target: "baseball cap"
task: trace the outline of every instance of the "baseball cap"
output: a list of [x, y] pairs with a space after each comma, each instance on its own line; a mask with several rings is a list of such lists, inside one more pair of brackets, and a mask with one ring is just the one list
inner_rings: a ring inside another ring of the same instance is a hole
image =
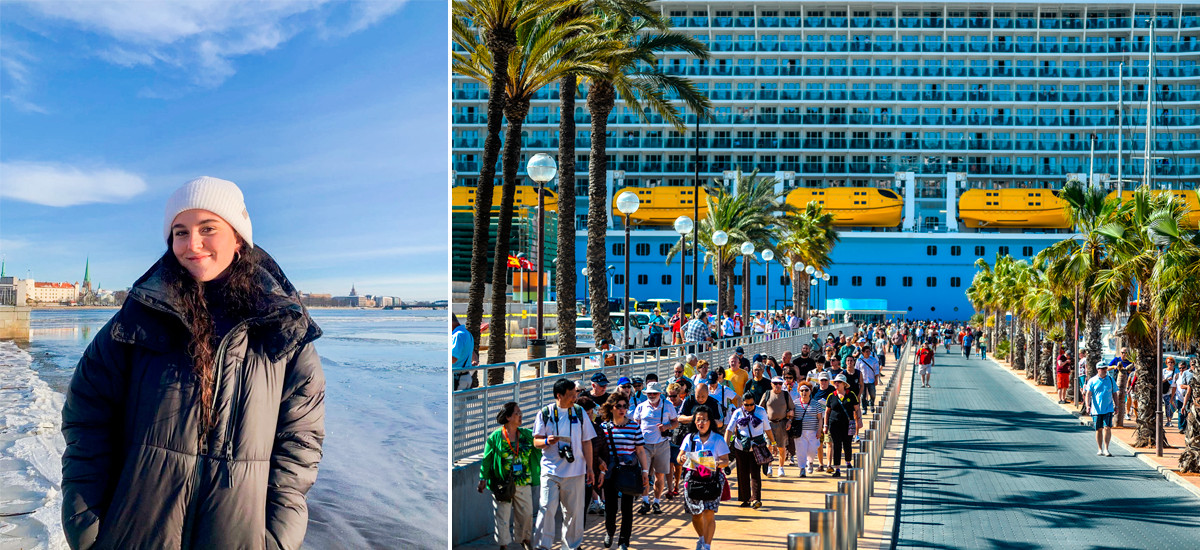
[[653, 393], [657, 393], [661, 394], [662, 393], [658, 382], [651, 382], [644, 391], [645, 393], [649, 394]]
[[627, 377], [623, 376], [619, 378], [618, 382], [618, 386], [631, 385], [632, 381]]
[[771, 381], [774, 385], [776, 383], [780, 384], [784, 383], [784, 379], [780, 376], [776, 376], [771, 379]]
[[715, 371], [708, 373], [707, 379], [708, 383], [717, 383], [719, 380], [719, 374]]
[[744, 349], [740, 346], [736, 348], [735, 349], [735, 353], [739, 355], [743, 355], [744, 353]]
[[752, 359], [752, 362], [759, 362], [766, 358], [761, 354], [755, 354]]
[[635, 385], [639, 385], [644, 384], [644, 380], [640, 377], [633, 377], [632, 380], [632, 384]]
[[1107, 363], [1101, 362], [1096, 364], [1096, 368], [1099, 369], [1108, 369], [1109, 365]]
[[868, 339], [860, 337], [857, 341], [857, 343], [866, 343]]
[[818, 380], [829, 380], [830, 378], [829, 374], [826, 372], [821, 372], [818, 376]]
[[605, 374], [601, 372], [597, 372], [591, 376], [591, 382], [601, 386], [605, 386], [609, 385], [609, 381]]

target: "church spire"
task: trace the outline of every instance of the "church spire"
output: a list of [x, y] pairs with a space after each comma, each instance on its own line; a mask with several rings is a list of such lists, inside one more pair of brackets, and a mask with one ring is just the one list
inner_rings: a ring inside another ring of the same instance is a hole
[[352, 282], [352, 288], [350, 292], [349, 296], [357, 296], [355, 285]]

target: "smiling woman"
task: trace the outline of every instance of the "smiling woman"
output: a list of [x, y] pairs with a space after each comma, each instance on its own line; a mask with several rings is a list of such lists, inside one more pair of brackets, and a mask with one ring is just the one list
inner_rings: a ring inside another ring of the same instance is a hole
[[297, 292], [270, 256], [253, 244], [252, 227], [241, 191], [233, 182], [203, 176], [184, 185], [168, 199], [163, 227], [168, 251], [133, 286], [123, 306], [88, 346], [68, 387], [63, 412], [63, 525], [72, 548], [300, 548], [308, 522], [306, 494], [315, 481], [324, 438], [324, 374], [312, 342], [322, 334], [301, 303]]

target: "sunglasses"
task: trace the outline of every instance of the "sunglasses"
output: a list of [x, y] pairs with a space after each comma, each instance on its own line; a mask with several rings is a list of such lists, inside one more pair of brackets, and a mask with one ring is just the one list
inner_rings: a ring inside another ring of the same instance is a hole
[[628, 404], [617, 404], [612, 407], [615, 409], [628, 409]]
[[806, 389], [802, 389], [798, 391], [801, 393], [810, 393], [810, 390]]
[[772, 385], [781, 385], [784, 383], [782, 382], [772, 382]]

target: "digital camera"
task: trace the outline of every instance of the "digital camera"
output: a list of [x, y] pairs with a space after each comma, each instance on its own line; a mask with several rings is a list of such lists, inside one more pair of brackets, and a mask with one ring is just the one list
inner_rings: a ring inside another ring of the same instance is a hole
[[575, 457], [572, 446], [570, 445], [560, 445], [558, 449], [559, 456], [565, 459], [569, 463], [574, 463]]

